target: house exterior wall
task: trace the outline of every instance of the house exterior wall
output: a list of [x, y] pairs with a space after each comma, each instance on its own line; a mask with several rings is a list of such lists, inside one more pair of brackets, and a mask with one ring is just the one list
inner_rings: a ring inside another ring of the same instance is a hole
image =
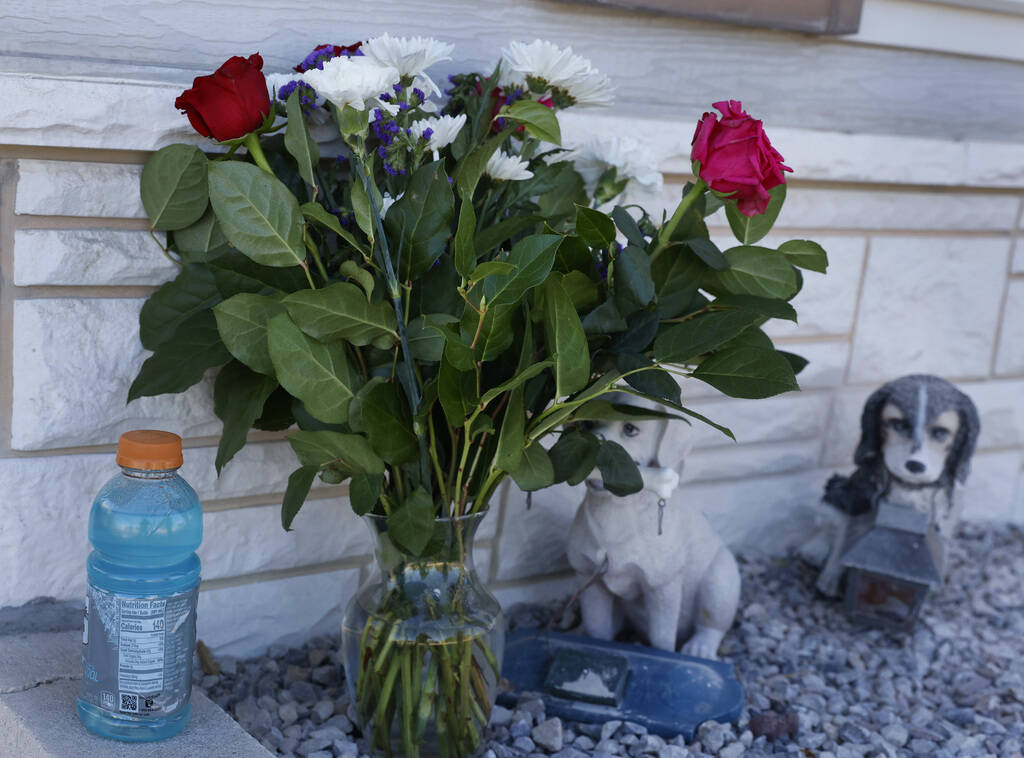
[[[320, 41], [345, 41], [381, 32], [430, 34], [457, 43], [450, 69], [491, 66], [503, 41], [541, 36], [572, 45], [619, 84], [618, 105], [601, 112], [566, 113], [565, 136], [627, 131], [652, 145], [667, 176], [663, 207], [673, 207], [688, 176], [691, 127], [713, 99], [736, 97], [765, 121], [770, 136], [795, 171], [785, 206], [770, 241], [810, 237], [823, 243], [832, 261], [828, 276], [810, 273], [796, 302], [801, 324], [772, 327], [775, 344], [811, 359], [800, 379], [803, 391], [761, 401], [729, 400], [705, 385], [683, 385], [686, 404], [733, 429], [739, 443], [702, 428], [685, 474], [686, 502], [702, 509], [736, 549], [782, 553], [809, 532], [824, 482], [833, 471], [849, 471], [862, 401], [880, 383], [909, 372], [935, 372], [959, 384], [978, 404], [984, 428], [967, 491], [966, 518], [1024, 521], [1024, 63], [1018, 46], [1002, 43], [1008, 29], [1024, 29], [1017, 0], [1004, 0], [997, 10], [888, 0], [867, 0], [861, 34], [840, 39], [741, 28], [561, 3], [439, 2], [335, 3], [330, 10], [297, 10], [274, 0], [216, 3], [137, 4], [48, 2], [0, 22], [0, 289], [0, 577], [0, 608], [46, 595], [69, 600], [83, 595], [87, 512], [95, 491], [115, 472], [113, 450], [119, 433], [140, 426], [170, 429], [186, 438], [184, 476], [198, 489], [206, 512], [199, 636], [216, 650], [248, 655], [275, 641], [336, 629], [341, 609], [371, 563], [368, 532], [347, 507], [345, 487], [319, 486], [287, 534], [277, 513], [293, 457], [281, 434], [257, 433], [218, 480], [212, 467], [220, 425], [213, 415], [210, 380], [180, 395], [123, 402], [145, 354], [138, 341], [137, 312], [145, 297], [176, 271], [151, 238], [138, 195], [139, 172], [151, 150], [176, 141], [198, 141], [172, 103], [189, 81], [234, 54], [262, 51], [269, 71], [280, 70]], [[582, 492], [563, 486], [535, 494], [531, 509], [515, 488], [501, 489], [480, 537], [477, 561], [502, 602], [559, 596], [571, 590], [563, 544]], [[721, 216], [712, 219], [714, 238], [726, 245], [730, 231]]]

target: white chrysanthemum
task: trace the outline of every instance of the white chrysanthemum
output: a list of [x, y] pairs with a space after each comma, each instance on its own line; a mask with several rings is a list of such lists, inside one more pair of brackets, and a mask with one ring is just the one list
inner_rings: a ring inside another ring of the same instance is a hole
[[485, 173], [493, 179], [503, 181], [507, 180], [516, 181], [529, 179], [533, 177], [533, 173], [527, 169], [528, 163], [517, 156], [507, 154], [499, 150], [493, 154], [486, 164]]
[[386, 33], [367, 41], [360, 48], [366, 58], [375, 62], [379, 65], [394, 68], [403, 77], [407, 76], [416, 78], [415, 86], [423, 86], [436, 95], [441, 95], [440, 90], [430, 77], [424, 73], [426, 69], [441, 61], [450, 60], [454, 45], [441, 42], [433, 38], [419, 37], [393, 37]]
[[428, 129], [433, 130], [429, 140], [428, 149], [437, 151], [453, 142], [456, 138], [466, 122], [467, 117], [464, 113], [456, 116], [443, 115], [439, 117], [428, 118], [419, 120], [410, 125], [410, 134], [418, 138]]
[[593, 196], [600, 178], [609, 168], [615, 167], [617, 180], [627, 180], [622, 194], [625, 199], [642, 204], [660, 196], [663, 184], [663, 177], [657, 166], [657, 161], [648, 147], [630, 136], [614, 136], [610, 137], [594, 137], [566, 153], [559, 154], [554, 157], [555, 161], [571, 160], [575, 168], [582, 177], [589, 195]]
[[578, 106], [605, 106], [612, 102], [612, 87], [609, 78], [593, 68], [589, 60], [573, 53], [571, 47], [562, 49], [550, 42], [538, 39], [531, 43], [513, 42], [502, 50], [501, 74], [498, 83], [505, 88], [524, 85], [528, 77], [543, 80], [550, 88], [563, 90]]
[[311, 69], [300, 75], [302, 79], [316, 90], [318, 94], [326, 98], [340, 109], [347, 105], [359, 110], [367, 108], [366, 101], [376, 98], [399, 81], [400, 75], [397, 69], [379, 63], [364, 56], [339, 56], [324, 62], [321, 69]]

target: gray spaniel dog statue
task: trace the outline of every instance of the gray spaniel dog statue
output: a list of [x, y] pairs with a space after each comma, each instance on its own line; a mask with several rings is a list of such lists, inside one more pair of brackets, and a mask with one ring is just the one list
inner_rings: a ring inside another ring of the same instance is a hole
[[947, 381], [933, 375], [907, 375], [883, 385], [866, 400], [861, 419], [861, 437], [854, 456], [857, 468], [850, 476], [834, 475], [826, 485], [823, 500], [832, 508], [830, 549], [817, 583], [817, 588], [827, 595], [838, 596], [843, 573], [841, 560], [850, 536], [860, 531], [856, 526], [861, 522], [872, 519], [879, 499], [883, 497], [894, 503], [911, 507], [927, 515], [933, 528], [945, 539], [951, 536], [963, 508], [958, 485], [965, 483], [980, 429], [978, 413], [970, 398]]

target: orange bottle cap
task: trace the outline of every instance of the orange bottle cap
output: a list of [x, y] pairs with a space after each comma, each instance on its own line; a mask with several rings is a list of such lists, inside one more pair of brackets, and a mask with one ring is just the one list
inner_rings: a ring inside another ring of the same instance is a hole
[[116, 459], [117, 464], [124, 467], [143, 470], [159, 470], [176, 469], [183, 463], [181, 438], [174, 433], [156, 430], [134, 430], [122, 434], [119, 440]]

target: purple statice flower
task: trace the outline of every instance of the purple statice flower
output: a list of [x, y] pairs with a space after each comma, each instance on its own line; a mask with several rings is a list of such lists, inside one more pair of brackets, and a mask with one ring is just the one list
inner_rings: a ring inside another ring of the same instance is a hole
[[429, 141], [435, 131], [429, 127], [424, 129], [421, 136], [424, 140]]
[[282, 102], [286, 102], [290, 95], [297, 90], [299, 93], [299, 99], [302, 111], [304, 115], [308, 116], [317, 108], [316, 99], [316, 92], [309, 84], [300, 80], [292, 80], [278, 89], [276, 95], [278, 100]]
[[364, 55], [360, 49], [362, 42], [357, 42], [351, 45], [343, 46], [325, 44], [319, 45], [312, 51], [293, 69], [299, 73], [314, 69], [322, 69], [324, 62], [342, 55], [349, 57]]

